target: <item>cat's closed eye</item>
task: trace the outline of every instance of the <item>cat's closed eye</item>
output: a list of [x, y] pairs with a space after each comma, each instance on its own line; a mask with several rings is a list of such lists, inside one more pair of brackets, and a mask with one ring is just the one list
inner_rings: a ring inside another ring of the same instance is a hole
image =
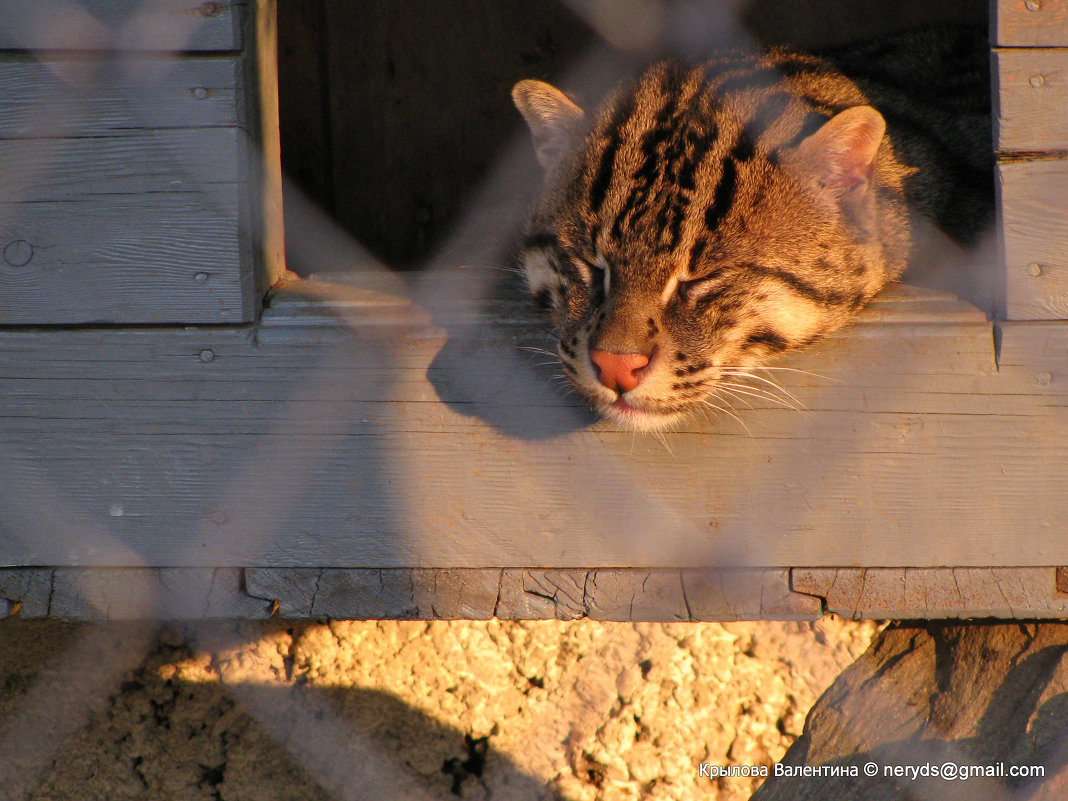
[[[964, 27], [903, 34], [879, 42], [815, 55], [782, 48], [764, 54], [726, 53], [698, 66], [663, 62], [618, 89], [599, 111], [588, 115], [558, 89], [538, 81], [520, 81], [512, 95], [533, 134], [539, 159], [548, 172], [548, 187], [531, 219], [520, 259], [537, 303], [550, 309], [565, 372], [578, 391], [601, 413], [631, 428], [657, 429], [708, 402], [729, 377], [732, 385], [771, 358], [813, 342], [844, 324], [889, 281], [903, 272], [912, 242], [910, 206], [924, 211], [937, 225], [962, 240], [985, 226], [992, 213], [992, 196], [962, 197], [942, 187], [981, 186], [993, 160], [984, 135], [960, 137], [961, 126], [988, 130], [986, 32]], [[912, 96], [902, 90], [894, 62], [905, 52], [950, 60], [923, 71], [924, 90]], [[941, 94], [929, 83], [942, 75], [953, 90]]]

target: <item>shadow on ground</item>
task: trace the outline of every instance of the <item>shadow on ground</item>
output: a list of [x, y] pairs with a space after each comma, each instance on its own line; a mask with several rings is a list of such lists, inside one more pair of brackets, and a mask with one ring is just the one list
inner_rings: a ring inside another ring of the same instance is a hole
[[[279, 674], [275, 683], [226, 682], [252, 665], [220, 665], [216, 648], [239, 644], [232, 630], [201, 626], [193, 643], [185, 631], [166, 626], [145, 637], [142, 624], [112, 624], [96, 633], [91, 626], [12, 619], [0, 623], [0, 772], [5, 788], [0, 797], [29, 801], [49, 799], [143, 799], [187, 801], [271, 798], [278, 801], [400, 798], [433, 801], [459, 799], [537, 799], [567, 801], [493, 749], [493, 733], [462, 732], [437, 721], [386, 692], [350, 687], [312, 687], [293, 674], [285, 653], [276, 653]], [[98, 694], [84, 703], [66, 703], [61, 693], [41, 692], [54, 679], [69, 679], [68, 673], [96, 674]], [[34, 720], [46, 720], [61, 715], [67, 736], [26, 743]], [[78, 664], [79, 643], [87, 635], [96, 641], [113, 639], [86, 664]], [[263, 661], [244, 652], [236, 658]], [[40, 708], [57, 703], [61, 709]]]

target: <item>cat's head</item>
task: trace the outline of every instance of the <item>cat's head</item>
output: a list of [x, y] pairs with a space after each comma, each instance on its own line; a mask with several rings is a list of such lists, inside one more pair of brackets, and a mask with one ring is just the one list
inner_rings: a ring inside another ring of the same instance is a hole
[[552, 318], [564, 371], [581, 394], [602, 414], [636, 430], [659, 429], [698, 407], [721, 405], [741, 376], [782, 353], [805, 345], [843, 324], [882, 286], [893, 271], [885, 249], [887, 222], [878, 209], [873, 174], [885, 127], [882, 117], [868, 105], [849, 108], [827, 119], [794, 100], [770, 115], [752, 96], [711, 91], [702, 72], [663, 63], [611, 99], [591, 125], [577, 105], [548, 83], [521, 80], [512, 97], [533, 133], [538, 158], [548, 173], [544, 194], [529, 223], [520, 258], [531, 292]]

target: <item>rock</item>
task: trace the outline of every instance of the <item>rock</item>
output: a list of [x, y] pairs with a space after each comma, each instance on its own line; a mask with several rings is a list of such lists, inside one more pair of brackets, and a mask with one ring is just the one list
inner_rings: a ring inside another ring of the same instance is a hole
[[[1068, 796], [1068, 623], [925, 622], [894, 623], [877, 636], [868, 651], [848, 667], [812, 708], [802, 734], [783, 759], [778, 777], [773, 773], [751, 801], [911, 801], [918, 799], [993, 801], [1020, 799], [1050, 801]], [[1020, 769], [1044, 773], [1038, 778], [1011, 775]], [[805, 765], [814, 775], [798, 775]], [[945, 771], [956, 771], [955, 778], [945, 778]], [[973, 774], [964, 781], [962, 771]]]

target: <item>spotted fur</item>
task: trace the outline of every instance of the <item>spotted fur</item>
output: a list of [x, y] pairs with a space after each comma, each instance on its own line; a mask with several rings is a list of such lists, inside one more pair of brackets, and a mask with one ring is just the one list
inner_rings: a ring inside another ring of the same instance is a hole
[[816, 340], [844, 324], [888, 282], [902, 274], [913, 243], [913, 214], [923, 214], [960, 241], [975, 235], [991, 218], [992, 168], [985, 33], [960, 29], [921, 32], [817, 55], [780, 48], [761, 55], [731, 51], [697, 67], [661, 62], [618, 91], [591, 121], [559, 90], [538, 81], [521, 81], [513, 91], [513, 99], [531, 127], [539, 157], [548, 172], [545, 192], [530, 220], [520, 256], [531, 291], [552, 317], [566, 374], [598, 411], [636, 429], [658, 428], [705, 402], [730, 372], [748, 369]]

